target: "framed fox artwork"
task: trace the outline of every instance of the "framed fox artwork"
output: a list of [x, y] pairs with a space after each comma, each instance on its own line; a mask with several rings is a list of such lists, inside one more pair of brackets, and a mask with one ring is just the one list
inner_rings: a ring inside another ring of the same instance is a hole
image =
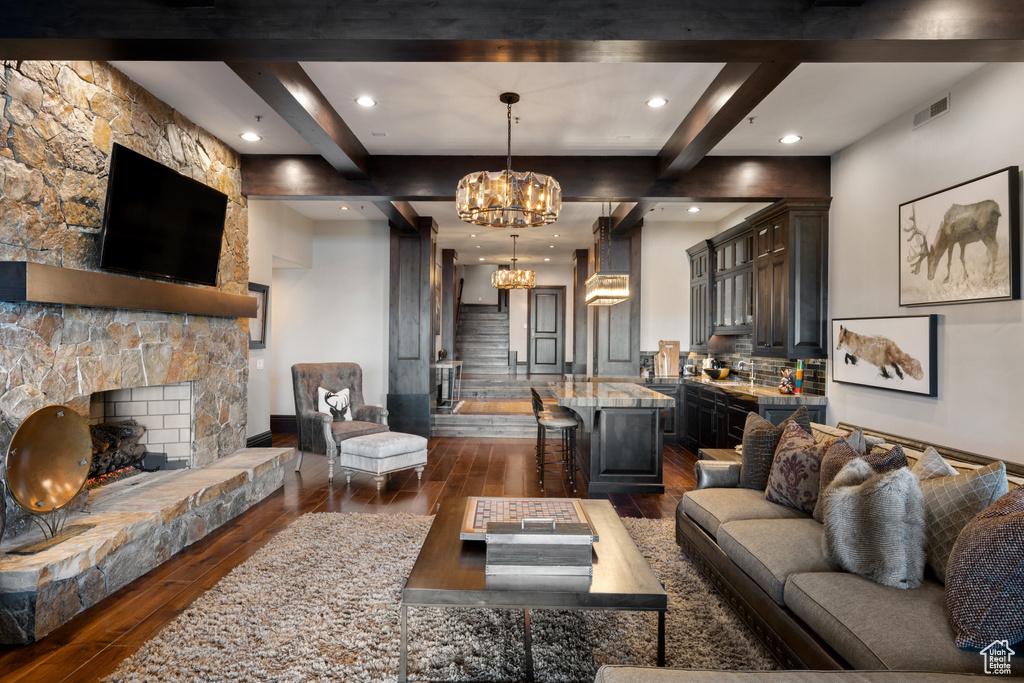
[[933, 397], [937, 397], [937, 331], [938, 315], [832, 319], [832, 356], [831, 361], [833, 381], [860, 385]]

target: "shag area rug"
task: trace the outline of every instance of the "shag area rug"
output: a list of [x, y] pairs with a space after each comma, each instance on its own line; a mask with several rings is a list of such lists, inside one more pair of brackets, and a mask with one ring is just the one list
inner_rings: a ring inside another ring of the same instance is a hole
[[[433, 518], [429, 516], [317, 513], [304, 515], [216, 585], [108, 677], [106, 681], [350, 681], [397, 681], [400, 634], [399, 604], [402, 580], [410, 571]], [[667, 666], [706, 669], [776, 669], [777, 663], [682, 553], [674, 540], [674, 520], [624, 519], [625, 525], [670, 595], [666, 635]], [[452, 681], [519, 681], [524, 677], [523, 618], [519, 610], [409, 608], [409, 680]], [[592, 681], [599, 666], [605, 663], [655, 665], [658, 621], [655, 613], [550, 611], [531, 611], [535, 675], [538, 681]]]

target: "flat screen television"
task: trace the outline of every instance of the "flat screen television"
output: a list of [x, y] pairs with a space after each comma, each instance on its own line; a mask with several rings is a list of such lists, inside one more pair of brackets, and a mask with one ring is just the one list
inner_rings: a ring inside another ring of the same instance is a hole
[[128, 148], [114, 143], [111, 159], [102, 234], [100, 268], [206, 285], [216, 285], [228, 198], [225, 194], [179, 173]]

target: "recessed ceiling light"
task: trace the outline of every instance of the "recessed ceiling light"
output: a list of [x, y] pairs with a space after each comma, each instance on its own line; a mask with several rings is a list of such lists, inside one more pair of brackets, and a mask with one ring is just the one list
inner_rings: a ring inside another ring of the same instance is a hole
[[481, 248], [481, 245], [476, 245], [476, 248], [479, 248], [477, 249]]
[[555, 248], [555, 245], [550, 245], [550, 248]]
[[362, 106], [367, 107], [371, 107], [376, 105], [377, 103], [373, 98], [367, 95], [362, 95], [355, 99], [356, 103]]
[[486, 259], [483, 257], [479, 257], [478, 261], [483, 261]]
[[262, 140], [261, 136], [253, 132], [248, 132], [240, 134], [240, 138], [247, 141], [254, 142]]
[[550, 261], [550, 258], [545, 258], [544, 261]]
[[688, 212], [692, 213], [696, 213], [701, 211], [700, 207], [692, 206], [688, 208]]
[[801, 141], [802, 137], [798, 135], [791, 134], [783, 137], [779, 139], [779, 142], [785, 144], [791, 144]]
[[341, 206], [340, 209], [340, 210], [345, 211], [349, 210], [349, 207], [345, 206]]
[[560, 236], [559, 234], [555, 234], [552, 236], [556, 238]]
[[668, 102], [667, 99], [660, 97], [656, 97], [646, 101], [646, 105], [652, 108], [656, 108], [664, 106]]

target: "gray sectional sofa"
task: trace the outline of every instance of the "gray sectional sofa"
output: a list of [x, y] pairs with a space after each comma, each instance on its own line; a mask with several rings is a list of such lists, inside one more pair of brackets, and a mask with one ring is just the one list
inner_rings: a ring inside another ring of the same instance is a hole
[[[958, 650], [946, 611], [944, 586], [928, 577], [919, 589], [907, 590], [890, 588], [828, 566], [822, 551], [823, 526], [804, 513], [766, 501], [761, 490], [710, 487], [738, 480], [738, 463], [702, 462], [698, 462], [698, 482], [706, 487], [684, 494], [677, 510], [677, 542], [787, 669], [842, 670], [938, 671], [962, 674], [982, 674], [984, 664], [978, 652]], [[605, 669], [597, 681], [723, 681], [832, 680], [828, 678], [778, 678], [760, 673], [729, 678], [719, 671], [710, 678], [693, 677], [700, 672], [650, 672], [635, 678], [627, 667]], [[992, 459], [939, 446], [934, 446], [958, 470], [987, 465]], [[912, 464], [928, 444], [866, 429], [864, 433], [903, 445]], [[816, 439], [844, 433], [856, 427], [842, 424], [837, 429], [814, 424]], [[1009, 465], [1010, 487], [1024, 483], [1020, 466]], [[848, 680], [888, 681], [894, 678], [854, 677]], [[1024, 661], [1013, 673], [1024, 675]], [[925, 680], [940, 680], [932, 674]]]
[[978, 683], [979, 676], [955, 674], [938, 674], [929, 672], [853, 671], [840, 672], [834, 671], [784, 671], [762, 672], [751, 671], [739, 672], [673, 669], [669, 668], [655, 669], [648, 667], [604, 666], [598, 672], [594, 683]]

